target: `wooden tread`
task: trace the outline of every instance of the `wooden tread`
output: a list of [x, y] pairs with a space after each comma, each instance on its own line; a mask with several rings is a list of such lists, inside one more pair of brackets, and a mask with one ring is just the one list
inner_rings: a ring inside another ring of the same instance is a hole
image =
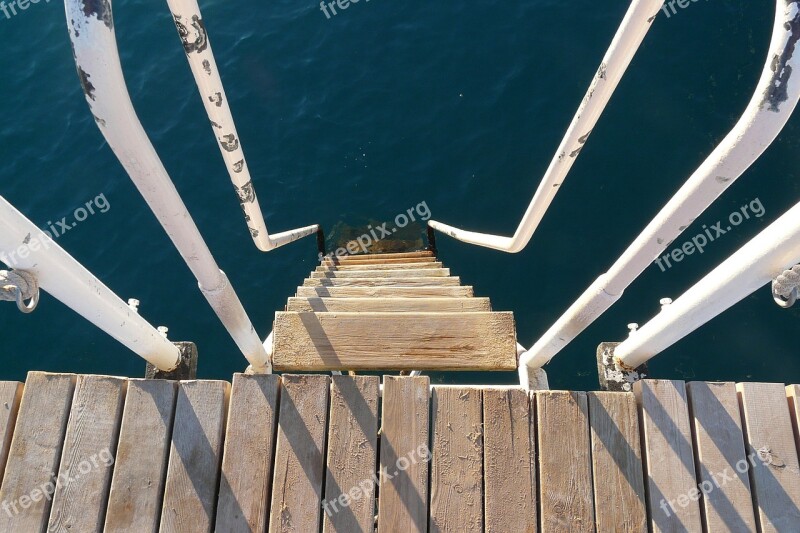
[[277, 371], [372, 370], [407, 368], [423, 370], [515, 370], [517, 361], [515, 326], [512, 313], [502, 312], [459, 313], [313, 313], [277, 312], [274, 331], [274, 366]]
[[436, 262], [436, 257], [417, 257], [415, 258], [381, 259], [374, 258], [357, 260], [358, 261], [346, 261], [334, 259], [325, 259], [322, 263], [323, 266], [340, 266], [363, 265], [397, 264], [402, 264], [412, 262], [417, 263]]
[[483, 312], [491, 311], [491, 304], [489, 298], [301, 298], [293, 297], [288, 299], [287, 311], [302, 312], [451, 312]]
[[322, 278], [306, 278], [303, 285], [307, 287], [426, 287], [449, 286], [460, 286], [460, 277], [409, 277], [407, 278], [332, 278], [328, 279]]
[[443, 263], [436, 261], [431, 262], [416, 263], [400, 263], [378, 264], [371, 264], [351, 263], [338, 265], [326, 264], [324, 263], [320, 266], [316, 268], [317, 272], [350, 271], [366, 271], [389, 270], [402, 270], [439, 269], [443, 267]]
[[339, 257], [334, 256], [326, 258], [328, 260], [344, 262], [354, 262], [366, 260], [404, 259], [413, 258], [425, 258], [434, 257], [433, 252], [426, 250], [421, 251], [398, 253], [361, 254], [353, 255], [347, 255]]
[[414, 277], [445, 277], [450, 276], [450, 269], [442, 268], [433, 268], [431, 269], [384, 270], [337, 270], [317, 271], [311, 272], [311, 278], [316, 278], [320, 279], [333, 278], [390, 278], [397, 277], [401, 278]]
[[298, 287], [296, 297], [303, 297], [361, 298], [393, 298], [397, 297], [414, 298], [446, 297], [459, 298], [473, 297], [474, 293], [472, 286], [461, 286], [459, 287]]

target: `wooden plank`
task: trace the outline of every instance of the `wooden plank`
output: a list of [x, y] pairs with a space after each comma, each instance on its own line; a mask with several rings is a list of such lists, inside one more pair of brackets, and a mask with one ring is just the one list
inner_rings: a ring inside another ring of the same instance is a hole
[[749, 463], [748, 467], [752, 491], [757, 509], [757, 518], [762, 532], [772, 532], [797, 531], [800, 523], [800, 468], [792, 424], [784, 386], [780, 384], [752, 383], [738, 383], [737, 389], [742, 417], [744, 422], [745, 446]]
[[428, 287], [451, 286], [459, 286], [461, 282], [459, 277], [411, 277], [407, 278], [340, 278], [328, 279], [310, 278], [304, 280], [303, 286], [308, 287]]
[[21, 382], [0, 382], [0, 480], [5, 469], [15, 425], [24, 387]]
[[359, 266], [370, 265], [396, 265], [414, 263], [430, 263], [437, 262], [435, 257], [421, 257], [417, 258], [380, 259], [364, 259], [356, 261], [338, 261], [327, 259], [323, 260], [321, 264], [323, 266], [345, 266], [355, 265]]
[[319, 375], [283, 375], [280, 401], [279, 422], [274, 470], [269, 531], [306, 533], [319, 531], [325, 460], [325, 441], [330, 381], [330, 377]]
[[288, 300], [287, 311], [294, 312], [432, 312], [491, 312], [490, 298], [357, 298], [353, 299], [345, 298], [297, 298], [293, 297]]
[[434, 268], [432, 269], [423, 269], [415, 270], [411, 269], [399, 270], [337, 270], [317, 271], [311, 272], [311, 277], [320, 279], [349, 278], [397, 278], [420, 277], [445, 277], [450, 276], [450, 269], [442, 268]]
[[536, 463], [535, 425], [531, 419], [531, 403], [528, 394], [522, 390], [501, 390], [485, 389], [483, 394], [484, 446], [484, 499], [485, 531], [493, 533], [512, 532], [535, 532], [537, 528]]
[[3, 510], [0, 514], [0, 531], [15, 532], [43, 532], [48, 522], [52, 495], [55, 491], [55, 473], [58, 468], [76, 380], [76, 376], [72, 374], [54, 374], [30, 372], [27, 377], [9, 453], [0, 494]]
[[433, 251], [423, 250], [422, 251], [395, 253], [358, 254], [354, 255], [344, 255], [340, 257], [333, 256], [328, 259], [335, 261], [348, 262], [357, 262], [366, 260], [385, 259], [397, 259], [420, 258], [425, 258], [434, 257]]
[[597, 531], [632, 532], [644, 533], [648, 532], [646, 508], [646, 499], [640, 443], [639, 421], [635, 397], [630, 393], [587, 392], [592, 443], [591, 454], [596, 521]]
[[230, 398], [217, 511], [215, 533], [249, 532], [264, 533], [268, 519], [272, 470], [276, 436], [280, 379], [273, 375], [254, 375], [234, 374]]
[[516, 370], [516, 340], [513, 313], [309, 313], [277, 312], [274, 328], [274, 367], [280, 371], [302, 370], [306, 371], [335, 370], [399, 369], [408, 368], [423, 370]]
[[791, 416], [793, 427], [798, 450], [800, 450], [800, 385], [790, 385], [786, 387], [786, 394]]
[[431, 493], [429, 531], [435, 533], [483, 532], [483, 432], [482, 391], [473, 389], [434, 387], [432, 393], [433, 440], [431, 472]]
[[77, 380], [58, 473], [58, 482], [51, 509], [48, 530], [52, 532], [102, 532], [104, 524], [107, 500], [112, 476], [125, 393], [128, 380], [105, 376], [79, 375]]
[[386, 271], [409, 270], [433, 270], [442, 269], [443, 265], [441, 262], [433, 261], [435, 262], [411, 263], [368, 264], [352, 263], [342, 264], [340, 265], [326, 264], [316, 267], [316, 272], [346, 272], [369, 271]]
[[159, 525], [177, 393], [177, 382], [154, 380], [133, 379], [129, 380], [123, 413], [105, 524], [105, 531], [120, 533], [157, 533]]
[[648, 509], [653, 533], [666, 532], [702, 531], [700, 504], [689, 496], [689, 491], [697, 487], [694, 457], [685, 383], [681, 381], [657, 380], [642, 380], [633, 386], [639, 404], [648, 488]]
[[736, 471], [736, 465], [746, 458], [736, 387], [734, 383], [715, 383], [693, 382], [687, 384], [699, 489], [703, 495], [701, 502], [704, 522], [708, 532], [734, 531], [738, 532], [757, 531], [749, 480], [747, 472]]
[[412, 377], [385, 376], [382, 406], [382, 430], [380, 448], [380, 494], [378, 506], [378, 533], [401, 531], [406, 532], [426, 532], [428, 524], [428, 461], [430, 457], [429, 438], [429, 380], [428, 376]]
[[378, 407], [380, 379], [375, 376], [332, 376], [330, 419], [328, 434], [327, 470], [323, 505], [323, 533], [340, 533], [373, 532], [376, 486], [374, 479], [377, 456]]
[[343, 298], [393, 298], [397, 297], [410, 298], [419, 298], [442, 297], [461, 298], [472, 297], [474, 293], [472, 286], [463, 286], [459, 287], [375, 287], [371, 288], [339, 287], [298, 287], [296, 297], [320, 297]]
[[[543, 533], [567, 531], [584, 532], [595, 532], [592, 480], [592, 470], [587, 395], [582, 392], [544, 391], [536, 393], [536, 408], [539, 464], [541, 529]], [[618, 502], [608, 502], [610, 506]]]
[[214, 526], [217, 489], [220, 477], [220, 467], [230, 384], [223, 381], [184, 381], [179, 384], [161, 518], [160, 532], [210, 532]]

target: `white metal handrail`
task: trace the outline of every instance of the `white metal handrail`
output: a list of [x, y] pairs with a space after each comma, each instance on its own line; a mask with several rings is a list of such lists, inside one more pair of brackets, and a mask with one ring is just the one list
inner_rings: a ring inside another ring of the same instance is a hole
[[67, 22], [78, 72], [87, 102], [103, 135], [198, 281], [201, 291], [251, 366], [251, 371], [259, 373], [271, 372], [271, 365], [265, 349], [230, 282], [218, 266], [150, 141], [134, 110], [123, 75], [115, 36], [111, 2], [86, 2], [82, 0], [66, 0]]
[[626, 367], [635, 368], [643, 364], [768, 283], [785, 270], [800, 262], [800, 202], [760, 233], [671, 304], [663, 307], [659, 314], [614, 349], [614, 359]]
[[532, 369], [540, 368], [548, 362], [562, 349], [617, 301], [625, 290], [677, 237], [757, 160], [777, 137], [790, 118], [800, 99], [800, 83], [797, 77], [800, 67], [800, 50], [796, 50], [800, 28], [800, 9], [796, 0], [776, 0], [776, 15], [771, 43], [764, 68], [754, 95], [740, 120], [726, 137], [607, 272], [598, 278], [521, 359], [520, 364]]
[[134, 352], [163, 371], [173, 371], [181, 361], [180, 350], [160, 333], [69, 254], [2, 197], [0, 198], [0, 259], [10, 267], [32, 273], [41, 288]]
[[168, 4], [202, 100], [224, 161], [242, 207], [248, 227], [255, 244], [259, 250], [266, 252], [318, 232], [320, 225], [313, 225], [284, 232], [270, 236], [262, 213], [229, 104], [217, 66], [203, 18], [196, 0], [168, 0]]
[[510, 253], [518, 253], [526, 247], [606, 107], [663, 4], [663, 0], [634, 0], [631, 5], [602, 62], [582, 102], [513, 237], [506, 237], [467, 231], [433, 220], [429, 221], [430, 227], [461, 241]]

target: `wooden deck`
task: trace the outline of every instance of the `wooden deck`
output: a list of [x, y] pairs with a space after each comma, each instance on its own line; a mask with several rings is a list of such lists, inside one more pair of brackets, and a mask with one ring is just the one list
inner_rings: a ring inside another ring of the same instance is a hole
[[800, 387], [779, 384], [713, 383], [650, 380], [637, 383], [634, 394], [550, 391], [530, 393], [517, 389], [431, 386], [427, 377], [385, 377], [381, 396], [379, 378], [317, 375], [235, 376], [232, 381], [162, 381], [30, 372], [26, 384], [0, 382], [0, 467], [5, 468], [0, 493], [0, 531], [221, 532], [412, 532], [557, 532], [800, 531], [800, 477], [797, 428], [800, 403]]

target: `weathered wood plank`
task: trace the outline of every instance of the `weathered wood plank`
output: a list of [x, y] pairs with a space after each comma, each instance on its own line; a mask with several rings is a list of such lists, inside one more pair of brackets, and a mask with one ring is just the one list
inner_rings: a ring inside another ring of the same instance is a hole
[[746, 458], [736, 387], [734, 383], [716, 383], [692, 382], [687, 384], [696, 464], [698, 469], [699, 488], [703, 496], [701, 500], [704, 522], [709, 533], [728, 531], [745, 532], [757, 531], [749, 480], [747, 472], [736, 471], [736, 465]]
[[277, 312], [274, 328], [274, 367], [280, 371], [356, 370], [409, 368], [425, 370], [516, 370], [516, 340], [513, 313], [307, 313]]
[[387, 278], [376, 278], [339, 278], [325, 279], [315, 278], [305, 279], [303, 286], [308, 287], [428, 287], [451, 286], [459, 286], [461, 282], [460, 277], [425, 277]]
[[597, 531], [647, 533], [646, 497], [641, 453], [638, 414], [635, 397], [630, 393], [587, 392], [592, 444], [592, 468]]
[[702, 531], [699, 501], [689, 498], [689, 491], [697, 487], [694, 458], [685, 384], [681, 381], [657, 380], [642, 380], [633, 386], [640, 407], [646, 473], [648, 486], [648, 508], [652, 532]]
[[120, 533], [158, 533], [163, 495], [166, 476], [178, 383], [168, 381], [135, 379], [129, 381], [122, 418], [105, 524], [105, 531]]
[[431, 467], [431, 493], [429, 531], [435, 533], [483, 532], [483, 432], [482, 391], [473, 389], [433, 387], [432, 395], [433, 457]]
[[30, 372], [27, 377], [9, 453], [0, 494], [3, 510], [0, 514], [0, 531], [15, 532], [39, 532], [45, 530], [49, 518], [51, 498], [55, 490], [56, 479], [54, 474], [58, 468], [76, 380], [76, 376], [72, 374], [54, 374]]
[[343, 262], [355, 262], [367, 260], [382, 259], [427, 258], [434, 257], [433, 251], [425, 250], [420, 251], [411, 252], [391, 253], [360, 254], [350, 255], [344, 255], [340, 257], [333, 256], [329, 259], [336, 260]]
[[450, 269], [443, 268], [423, 269], [415, 270], [411, 269], [399, 270], [338, 270], [316, 271], [311, 272], [311, 277], [321, 279], [358, 278], [399, 278], [422, 277], [446, 277], [450, 276]]
[[280, 378], [273, 375], [254, 375], [234, 374], [230, 398], [216, 520], [215, 533], [264, 533], [267, 524], [272, 476], [272, 463], [276, 437]]
[[222, 381], [183, 381], [179, 385], [161, 519], [160, 532], [210, 532], [214, 526], [217, 489], [220, 477], [220, 467], [230, 384]]
[[322, 375], [283, 375], [279, 414], [279, 422], [274, 469], [269, 531], [273, 533], [295, 532], [300, 533], [315, 532], [319, 530], [325, 461], [325, 440], [327, 425], [330, 378]]
[[374, 529], [375, 496], [377, 487], [374, 479], [377, 453], [379, 378], [375, 376], [332, 376], [325, 495], [323, 506], [323, 533], [372, 533]]
[[378, 259], [373, 258], [349, 261], [340, 261], [328, 259], [323, 260], [321, 265], [324, 266], [374, 265], [384, 265], [407, 264], [411, 262], [418, 263], [424, 263], [437, 262], [435, 257], [419, 257], [417, 258]]
[[111, 481], [127, 381], [123, 379], [103, 376], [79, 375], [77, 380], [58, 473], [59, 480], [53, 500], [48, 527], [50, 532], [99, 532], [103, 530], [108, 493]]
[[800, 385], [790, 385], [786, 387], [786, 395], [790, 410], [791, 418], [798, 450], [800, 451]]
[[429, 445], [429, 380], [428, 376], [412, 377], [385, 376], [382, 406], [382, 430], [380, 448], [380, 491], [378, 507], [378, 533], [401, 531], [406, 532], [426, 532], [428, 524], [428, 483], [430, 450]]
[[594, 532], [595, 524], [592, 484], [592, 468], [590, 450], [590, 434], [587, 395], [582, 392], [545, 391], [536, 393], [536, 409], [540, 483], [540, 508], [542, 533], [567, 531]]
[[20, 382], [0, 382], [0, 480], [5, 469], [12, 438], [23, 391], [23, 384]]
[[791, 419], [784, 386], [780, 384], [752, 383], [738, 383], [737, 388], [741, 412], [744, 421], [745, 445], [748, 457], [750, 482], [758, 512], [757, 517], [762, 532], [773, 532], [796, 531], [800, 522], [800, 467]]
[[295, 296], [300, 297], [360, 298], [392, 298], [396, 297], [409, 298], [421, 298], [440, 297], [463, 298], [474, 296], [473, 286], [462, 286], [460, 287], [374, 287], [370, 288], [354, 287], [299, 287]]
[[485, 389], [483, 394], [484, 446], [484, 501], [485, 531], [490, 533], [515, 532], [535, 532], [537, 528], [537, 502], [535, 424], [531, 419], [531, 400], [524, 390], [501, 390]]
[[287, 307], [287, 311], [294, 312], [443, 312], [491, 312], [490, 298], [475, 298], [358, 298], [354, 299], [344, 298], [289, 298]]
[[345, 272], [368, 271], [382, 271], [386, 270], [390, 271], [403, 270], [435, 270], [443, 268], [443, 262], [434, 261], [432, 262], [425, 262], [377, 264], [371, 264], [349, 263], [336, 265], [332, 264], [326, 264], [316, 267], [316, 272]]

